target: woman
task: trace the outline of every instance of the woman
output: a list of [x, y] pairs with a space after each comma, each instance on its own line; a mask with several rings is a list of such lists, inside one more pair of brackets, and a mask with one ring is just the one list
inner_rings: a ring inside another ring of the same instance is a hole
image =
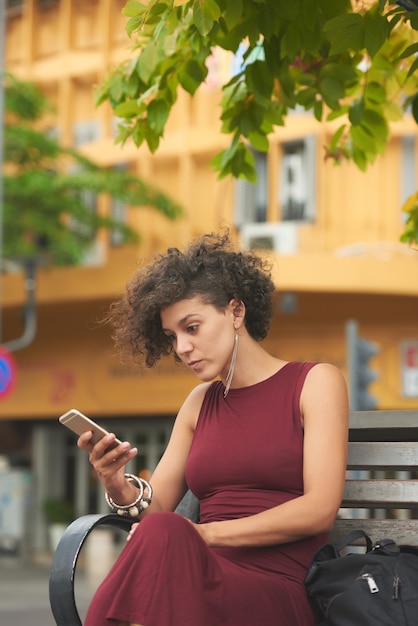
[[[304, 589], [304, 576], [316, 549], [324, 543], [338, 511], [345, 479], [348, 405], [345, 381], [340, 371], [330, 364], [287, 362], [266, 352], [259, 342], [266, 336], [273, 312], [274, 286], [266, 263], [251, 253], [236, 251], [226, 235], [211, 234], [195, 242], [183, 253], [173, 248], [135, 276], [122, 299], [112, 306], [110, 313], [116, 345], [152, 367], [161, 356], [173, 353], [203, 381], [187, 397], [177, 416], [169, 444], [150, 481], [153, 492], [151, 505], [139, 514], [140, 524], [136, 524], [117, 562], [93, 598], [84, 626], [314, 626], [315, 620]], [[77, 445], [90, 452], [90, 459], [104, 486], [110, 503], [122, 512], [131, 506], [131, 515], [137, 514], [138, 492], [131, 479], [125, 475], [125, 464], [138, 453], [127, 441], [109, 451], [115, 437], [112, 433], [93, 447], [89, 442], [91, 433], [83, 433]], [[188, 488], [200, 499], [200, 523], [195, 524], [173, 512]]]

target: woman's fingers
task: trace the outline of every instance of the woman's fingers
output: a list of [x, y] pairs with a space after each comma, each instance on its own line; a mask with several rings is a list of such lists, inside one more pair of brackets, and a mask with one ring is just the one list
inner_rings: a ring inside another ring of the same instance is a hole
[[139, 525], [139, 523], [134, 523], [131, 528], [129, 532], [127, 537], [127, 541], [129, 541], [132, 537], [133, 534], [136, 530]]
[[89, 452], [93, 449], [93, 445], [90, 441], [93, 435], [92, 431], [86, 431], [80, 435], [77, 441], [77, 446], [80, 448], [85, 450]]

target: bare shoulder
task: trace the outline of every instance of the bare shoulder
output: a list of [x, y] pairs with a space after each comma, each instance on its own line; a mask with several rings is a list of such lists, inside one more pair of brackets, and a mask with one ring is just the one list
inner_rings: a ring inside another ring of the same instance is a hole
[[306, 377], [302, 391], [300, 400], [301, 412], [305, 419], [310, 415], [317, 415], [319, 419], [324, 420], [338, 414], [345, 420], [348, 413], [348, 397], [346, 380], [341, 370], [337, 367], [328, 363], [318, 363], [309, 372]]
[[188, 395], [182, 405], [178, 413], [176, 421], [185, 425], [186, 425], [194, 431], [203, 401], [206, 393], [211, 383], [203, 383], [196, 386]]
[[346, 387], [345, 377], [340, 369], [334, 365], [329, 363], [317, 363], [308, 373], [306, 377], [305, 386], [311, 386], [322, 385], [326, 386], [331, 385]]

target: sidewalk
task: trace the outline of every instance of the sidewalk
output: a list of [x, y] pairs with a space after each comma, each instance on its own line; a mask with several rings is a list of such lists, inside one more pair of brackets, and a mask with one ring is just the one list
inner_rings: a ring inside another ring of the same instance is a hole
[[[49, 604], [49, 566], [26, 563], [12, 559], [0, 559], [0, 626], [56, 626]], [[76, 580], [75, 591], [77, 606], [81, 619], [83, 619], [93, 592], [87, 586], [81, 573]]]

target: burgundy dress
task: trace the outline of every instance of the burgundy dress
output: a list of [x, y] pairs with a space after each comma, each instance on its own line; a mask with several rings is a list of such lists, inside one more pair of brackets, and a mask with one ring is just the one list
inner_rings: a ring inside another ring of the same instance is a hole
[[[209, 548], [190, 523], [176, 513], [165, 512], [148, 515], [142, 522], [93, 598], [84, 626], [113, 626], [117, 620], [149, 626], [314, 626], [315, 620], [305, 592], [304, 577], [314, 553], [328, 538], [323, 534], [290, 543], [264, 547], [230, 548]], [[252, 515], [297, 497], [303, 492], [302, 460], [303, 456], [303, 432], [301, 427], [299, 403], [301, 390], [307, 373], [316, 364], [291, 362], [265, 381], [242, 389], [231, 389], [227, 397], [223, 397], [223, 384], [219, 381], [212, 383], [206, 394], [199, 417], [187, 465], [186, 476], [189, 487], [199, 499], [201, 522], [234, 519]]]

